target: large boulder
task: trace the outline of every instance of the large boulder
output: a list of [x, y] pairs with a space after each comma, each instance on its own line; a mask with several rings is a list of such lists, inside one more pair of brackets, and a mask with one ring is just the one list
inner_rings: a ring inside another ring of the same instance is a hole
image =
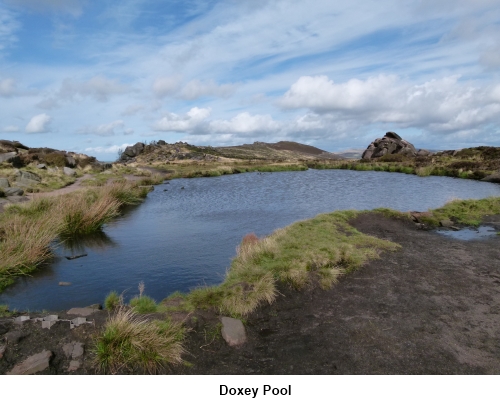
[[10, 184], [7, 178], [0, 178], [0, 188], [6, 188], [10, 187]]
[[0, 163], [5, 162], [9, 162], [15, 158], [18, 155], [17, 152], [9, 152], [5, 153], [0, 153]]
[[132, 146], [128, 146], [123, 153], [122, 156], [124, 155], [129, 158], [132, 158], [138, 156], [143, 151], [145, 146], [143, 142], [139, 142]]
[[76, 171], [68, 167], [64, 167], [63, 170], [64, 175], [69, 176], [76, 176]]
[[378, 138], [370, 144], [361, 157], [364, 159], [371, 159], [381, 157], [388, 154], [402, 154], [408, 156], [417, 156], [417, 151], [411, 143], [403, 139], [397, 134], [393, 132], [387, 132], [382, 138]]
[[16, 183], [18, 186], [22, 186], [29, 187], [35, 186], [41, 182], [42, 178], [38, 175], [29, 171], [17, 170], [16, 175]]

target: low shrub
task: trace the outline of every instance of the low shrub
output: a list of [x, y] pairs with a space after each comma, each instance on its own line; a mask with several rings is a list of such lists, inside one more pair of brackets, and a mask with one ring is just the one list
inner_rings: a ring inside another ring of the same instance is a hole
[[50, 152], [52, 153], [45, 154], [42, 158], [47, 165], [52, 166], [60, 167], [61, 168], [66, 166], [66, 158], [64, 154], [56, 152]]

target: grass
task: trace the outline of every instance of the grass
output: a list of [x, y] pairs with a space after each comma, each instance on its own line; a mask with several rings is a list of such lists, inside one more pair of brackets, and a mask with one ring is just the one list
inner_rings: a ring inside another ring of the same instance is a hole
[[9, 310], [7, 305], [0, 305], [0, 318], [5, 317], [7, 317], [11, 315], [10, 311]]
[[51, 244], [56, 238], [67, 239], [101, 231], [103, 225], [119, 215], [121, 206], [140, 203], [148, 192], [147, 188], [126, 182], [117, 182], [101, 187], [93, 188], [55, 197], [37, 198], [30, 202], [21, 204], [15, 204], [7, 206], [4, 213], [0, 214], [0, 291], [12, 283], [16, 277], [27, 275], [52, 256]]
[[184, 351], [182, 344], [184, 333], [181, 325], [166, 321], [152, 321], [129, 310], [120, 308], [109, 318], [102, 333], [95, 340], [95, 364], [99, 371], [106, 374], [142, 373], [151, 374], [156, 374], [164, 370], [168, 364], [177, 364], [182, 361], [181, 356]]
[[491, 197], [479, 200], [454, 200], [437, 209], [431, 210], [432, 216], [427, 218], [426, 217], [420, 218], [424, 221], [433, 225], [439, 225], [439, 222], [448, 219], [467, 225], [478, 226], [481, 222], [482, 217], [486, 215], [496, 215], [500, 214], [500, 197]]
[[[31, 165], [20, 169], [21, 170], [28, 171], [39, 175], [42, 179], [40, 183], [29, 187], [22, 187], [29, 192], [44, 192], [59, 189], [75, 182], [76, 178], [72, 176], [67, 176], [60, 170], [43, 170]], [[10, 166], [11, 167], [4, 167], [0, 168], [0, 177], [7, 177], [11, 185], [14, 185], [16, 169]], [[76, 170], [77, 176], [81, 176], [82, 174], [81, 170]]]
[[131, 299], [129, 304], [131, 308], [132, 308], [134, 312], [142, 314], [151, 313], [157, 312], [157, 305], [155, 301], [151, 297], [144, 295], [140, 296], [137, 296]]
[[363, 234], [348, 224], [349, 220], [355, 217], [358, 213], [354, 211], [340, 211], [329, 214], [322, 214], [312, 219], [298, 222], [277, 231], [267, 237], [259, 239], [253, 234], [246, 235], [239, 246], [223, 283], [217, 286], [200, 287], [190, 292], [185, 298], [183, 305], [206, 309], [213, 308], [224, 314], [235, 316], [243, 316], [253, 311], [264, 302], [271, 304], [278, 294], [278, 283], [282, 282], [298, 289], [315, 284], [326, 290], [338, 282], [339, 277], [358, 268], [369, 259], [379, 257], [380, 251], [397, 249], [398, 245], [394, 243]]
[[106, 297], [104, 301], [104, 308], [111, 311], [114, 310], [118, 309], [119, 306], [123, 305], [123, 297], [120, 295], [115, 291], [111, 291]]

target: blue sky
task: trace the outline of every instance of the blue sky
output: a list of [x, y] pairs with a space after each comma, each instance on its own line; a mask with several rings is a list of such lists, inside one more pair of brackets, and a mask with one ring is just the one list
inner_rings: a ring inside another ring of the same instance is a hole
[[500, 0], [353, 0], [345, 1], [307, 0], [181, 0], [0, 0], [0, 139], [16, 139], [30, 146], [47, 146], [90, 154], [105, 160], [114, 160], [119, 149], [139, 141], [184, 141], [199, 145], [232, 145], [260, 141], [273, 142], [286, 139], [309, 144], [331, 151], [365, 147], [388, 131], [395, 131], [419, 148], [450, 149], [481, 145], [500, 146]]

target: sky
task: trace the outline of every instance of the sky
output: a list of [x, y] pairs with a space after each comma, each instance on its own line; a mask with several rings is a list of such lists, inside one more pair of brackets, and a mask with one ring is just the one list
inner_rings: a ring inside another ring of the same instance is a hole
[[482, 145], [500, 146], [500, 0], [119, 0], [0, 0], [0, 139], [17, 140], [31, 147], [45, 146], [93, 155], [102, 160], [114, 160], [119, 150], [137, 142], [182, 141], [197, 145], [223, 146], [285, 140], [306, 143], [332, 152], [364, 147], [388, 131], [395, 131], [418, 148], [453, 149]]

